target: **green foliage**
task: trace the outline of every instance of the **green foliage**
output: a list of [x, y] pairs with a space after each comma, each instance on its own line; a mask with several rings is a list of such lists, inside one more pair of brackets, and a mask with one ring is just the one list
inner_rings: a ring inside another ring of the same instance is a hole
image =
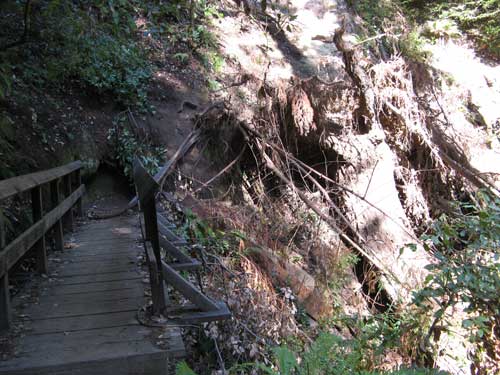
[[204, 61], [205, 65], [209, 67], [214, 73], [218, 73], [221, 72], [224, 65], [224, 57], [219, 54], [220, 53], [214, 52], [208, 52], [204, 57]]
[[173, 55], [174, 59], [176, 59], [179, 63], [184, 64], [185, 64], [188, 62], [189, 58], [189, 54], [185, 53], [177, 53]]
[[176, 375], [196, 375], [196, 374], [189, 366], [185, 361], [181, 361], [183, 362], [179, 362], [176, 366]]
[[[145, 6], [145, 1], [99, 0], [77, 2], [69, 2], [58, 0], [40, 1], [31, 16], [30, 48], [17, 48], [10, 50], [7, 58], [18, 76], [26, 82], [41, 87], [50, 85], [58, 87], [73, 82], [90, 91], [90, 94], [108, 95], [115, 101], [124, 105], [144, 105], [146, 98], [146, 86], [151, 75], [151, 68], [146, 51], [140, 40], [135, 21]], [[23, 8], [20, 2], [17, 7]]]
[[416, 13], [418, 17], [433, 20], [451, 20], [457, 23], [461, 29], [470, 35], [478, 41], [481, 47], [488, 50], [494, 54], [500, 57], [500, 0], [482, 0], [474, 1], [460, 0], [450, 1], [440, 0], [436, 1], [424, 0], [407, 0], [402, 2], [406, 8]]
[[500, 199], [491, 197], [485, 192], [478, 192], [476, 199], [477, 203], [466, 203], [456, 206], [460, 214], [452, 216], [443, 216], [435, 223], [433, 234], [425, 237], [427, 249], [434, 252], [438, 262], [427, 267], [430, 272], [424, 288], [415, 295], [415, 303], [425, 309], [430, 305], [436, 304], [440, 307], [434, 314], [435, 323], [447, 318], [446, 311], [454, 306], [464, 306], [465, 315], [461, 325], [469, 331], [468, 338], [475, 348], [475, 360], [479, 366], [488, 365], [487, 353], [499, 343], [500, 331]]
[[405, 34], [400, 38], [399, 43], [399, 48], [402, 53], [407, 57], [415, 61], [425, 62], [430, 56], [430, 52], [426, 48], [426, 44], [429, 42], [417, 31], [412, 31]]
[[[384, 32], [385, 36], [378, 39], [385, 49], [390, 50], [395, 47], [410, 58], [423, 61], [428, 57], [424, 47], [427, 37], [431, 41], [437, 38], [453, 38], [460, 35], [460, 29], [478, 41], [481, 48], [489, 51], [497, 56], [500, 56], [500, 0], [484, 0], [474, 1], [460, 0], [450, 1], [440, 0], [436, 1], [426, 0], [386, 0], [382, 1], [372, 0], [351, 0], [347, 3], [365, 20], [369, 35], [364, 35], [363, 38]], [[423, 28], [413, 25], [414, 21], [425, 24]]]
[[360, 41], [372, 37], [376, 37], [366, 45], [371, 47], [376, 50], [379, 48], [392, 52], [400, 52], [405, 56], [416, 61], [427, 61], [430, 52], [426, 50], [425, 46], [428, 41], [420, 34], [416, 27], [408, 21], [403, 14], [400, 0], [386, 0], [382, 1], [372, 0], [365, 0], [355, 1], [353, 0], [348, 2], [365, 22], [368, 34], [359, 36]]
[[[261, 373], [272, 375], [380, 375], [384, 374], [393, 375], [444, 375], [448, 373], [432, 369], [402, 368], [389, 371], [382, 371], [367, 369], [366, 364], [363, 364], [363, 357], [366, 353], [361, 351], [355, 339], [348, 340], [334, 334], [323, 332], [316, 339], [309, 347], [309, 348], [301, 353], [296, 353], [284, 346], [274, 348], [272, 352], [274, 357], [276, 366], [272, 367], [259, 363], [238, 365], [229, 370], [230, 373], [242, 373], [242, 370], [247, 370], [246, 373], [250, 373], [250, 369], [260, 370]], [[376, 363], [378, 366], [381, 362]], [[385, 350], [383, 346], [381, 350]]]
[[124, 123], [124, 119], [119, 119], [114, 127], [109, 130], [108, 137], [108, 142], [112, 145], [113, 157], [122, 166], [124, 174], [132, 180], [133, 162], [137, 155], [148, 172], [152, 175], [156, 173], [163, 162], [163, 157], [164, 149], [149, 142], [139, 140], [129, 128]]
[[360, 358], [362, 354], [355, 345], [352, 344], [352, 340], [347, 340], [333, 334], [327, 333], [321, 333], [308, 350], [301, 354], [301, 362], [297, 361], [298, 355], [294, 353], [285, 347], [275, 348], [273, 352], [278, 366], [279, 372], [265, 366], [259, 365], [258, 368], [264, 370], [266, 373], [276, 375], [290, 375], [294, 374], [301, 375], [373, 375], [381, 374], [404, 375], [417, 375], [444, 374], [446, 373], [430, 369], [402, 369], [385, 372], [373, 370], [365, 370], [360, 368]]
[[211, 249], [214, 253], [227, 256], [232, 249], [237, 249], [237, 246], [240, 240], [245, 240], [246, 238], [245, 234], [239, 231], [235, 230], [227, 232], [218, 229], [214, 229], [207, 221], [199, 219], [192, 211], [187, 211], [185, 218], [185, 223], [182, 230], [197, 243]]
[[83, 40], [81, 47], [81, 64], [78, 65], [75, 73], [79, 76], [81, 80], [101, 93], [111, 93], [116, 96], [119, 102], [128, 105], [139, 103], [144, 104], [146, 99], [145, 87], [151, 75], [151, 69], [143, 53], [135, 43], [124, 44], [107, 35], [102, 35], [96, 38]]

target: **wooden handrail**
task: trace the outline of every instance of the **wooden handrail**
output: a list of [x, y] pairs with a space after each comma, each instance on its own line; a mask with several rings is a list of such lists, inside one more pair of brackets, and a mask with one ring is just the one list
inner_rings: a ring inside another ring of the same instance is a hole
[[40, 220], [33, 224], [30, 228], [25, 231], [13, 241], [2, 251], [0, 251], [0, 278], [50, 229], [60, 220], [83, 195], [85, 191], [85, 187], [82, 185], [55, 208], [48, 213]]
[[63, 166], [39, 172], [23, 175], [0, 181], [0, 201], [11, 196], [24, 192], [41, 185], [45, 184], [69, 174], [82, 168], [82, 164], [79, 160], [74, 162], [70, 163]]
[[[143, 214], [143, 221], [141, 218], [141, 228], [144, 228], [143, 235], [147, 261], [149, 268], [152, 299], [152, 314], [161, 314], [168, 310], [169, 304], [165, 282], [191, 302], [197, 311], [189, 313], [183, 313], [176, 318], [184, 322], [194, 321], [208, 321], [226, 319], [232, 315], [224, 303], [215, 301], [204, 294], [200, 283], [200, 289], [196, 288], [190, 281], [182, 276], [178, 271], [197, 270], [201, 263], [187, 255], [177, 248], [176, 244], [187, 244], [168, 229], [168, 221], [156, 211], [156, 196], [160, 188], [159, 184], [145, 169], [136, 157], [134, 164], [134, 179], [141, 210]], [[167, 253], [170, 258], [174, 258], [178, 261], [174, 263], [168, 263], [161, 258], [161, 247]]]
[[[33, 225], [8, 244], [6, 242], [2, 215], [0, 211], [0, 330], [10, 327], [11, 317], [8, 272], [31, 248], [36, 258], [37, 269], [39, 273], [47, 273], [47, 258], [45, 237], [47, 232], [53, 228], [56, 246], [59, 250], [63, 250], [63, 225], [67, 230], [72, 230], [73, 216], [73, 206], [77, 205], [77, 212], [81, 215], [82, 199], [86, 187], [81, 183], [81, 172], [82, 164], [79, 160], [66, 165], [48, 170], [29, 174], [0, 181], [0, 201], [18, 194], [30, 191], [33, 220]], [[50, 185], [50, 202], [43, 202], [43, 185]], [[61, 195], [60, 182], [63, 182], [63, 189], [64, 197], [61, 202]]]

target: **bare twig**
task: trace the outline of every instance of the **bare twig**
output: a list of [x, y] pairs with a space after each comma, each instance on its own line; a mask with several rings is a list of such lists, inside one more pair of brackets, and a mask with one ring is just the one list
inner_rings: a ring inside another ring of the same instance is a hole
[[215, 348], [217, 355], [219, 366], [224, 375], [228, 373], [227, 372], [225, 368], [225, 364], [218, 346], [217, 341], [214, 337], [213, 340]]
[[343, 232], [337, 225], [331, 216], [326, 214], [315, 204], [306, 197], [304, 193], [297, 188], [294, 183], [285, 176], [273, 162], [265, 152], [263, 147], [257, 139], [256, 141], [261, 155], [265, 162], [267, 168], [274, 172], [274, 174], [290, 187], [308, 207], [312, 209], [316, 214], [338, 233], [341, 238], [348, 243], [373, 264], [377, 266], [378, 269], [386, 275], [390, 277], [399, 284], [403, 286], [403, 282], [391, 271], [384, 264], [373, 251], [368, 252]]
[[192, 193], [196, 193], [202, 189], [206, 187], [214, 181], [219, 177], [231, 169], [238, 161], [242, 156], [246, 150], [246, 143], [245, 145], [235, 159], [230, 162], [230, 163], [214, 176], [204, 183]]

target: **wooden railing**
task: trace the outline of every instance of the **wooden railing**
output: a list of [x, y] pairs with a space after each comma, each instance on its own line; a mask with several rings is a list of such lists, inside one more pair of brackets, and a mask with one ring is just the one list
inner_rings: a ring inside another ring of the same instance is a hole
[[[82, 196], [85, 191], [85, 186], [81, 182], [81, 162], [76, 161], [66, 165], [48, 170], [16, 177], [0, 181], [0, 202], [10, 197], [27, 192], [31, 192], [31, 200], [33, 225], [7, 244], [4, 218], [0, 210], [0, 330], [8, 328], [11, 322], [10, 300], [8, 276], [9, 270], [31, 249], [36, 259], [36, 266], [39, 273], [48, 273], [46, 245], [45, 237], [47, 232], [52, 229], [54, 233], [55, 245], [58, 250], [63, 250], [63, 227], [70, 231], [73, 226], [73, 208], [76, 204], [78, 214], [82, 215]], [[50, 202], [44, 202], [43, 187], [47, 185], [50, 189]]]
[[[191, 271], [199, 269], [202, 264], [197, 260], [192, 258], [181, 250], [178, 246], [186, 246], [186, 242], [176, 236], [168, 227], [170, 223], [156, 208], [156, 196], [160, 188], [158, 183], [144, 168], [137, 158], [134, 163], [134, 179], [140, 206], [143, 216], [141, 223], [143, 230], [145, 252], [150, 274], [153, 314], [163, 314], [171, 319], [180, 320], [186, 322], [195, 322], [228, 319], [231, 315], [225, 303], [213, 300], [196, 287], [187, 279], [182, 276], [178, 271]], [[167, 289], [168, 285], [193, 304], [186, 306], [174, 306], [169, 300]], [[175, 261], [167, 262], [167, 258]], [[162, 257], [162, 249], [164, 253], [165, 257]]]

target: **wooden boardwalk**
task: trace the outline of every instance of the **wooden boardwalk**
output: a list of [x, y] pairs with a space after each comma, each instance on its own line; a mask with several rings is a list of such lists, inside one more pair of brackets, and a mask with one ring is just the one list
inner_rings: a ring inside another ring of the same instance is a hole
[[0, 360], [0, 374], [95, 374], [167, 374], [167, 369], [185, 354], [179, 328], [174, 327], [162, 328], [149, 327], [139, 323], [137, 313], [146, 302], [145, 289], [149, 288], [148, 273], [140, 265], [144, 258], [144, 250], [141, 244], [138, 215], [134, 215], [87, 223], [79, 226], [76, 231], [66, 237], [66, 249], [49, 257], [49, 274], [47, 278], [38, 277], [12, 301], [14, 326], [20, 329], [20, 335], [14, 339], [12, 355], [5, 361]]

